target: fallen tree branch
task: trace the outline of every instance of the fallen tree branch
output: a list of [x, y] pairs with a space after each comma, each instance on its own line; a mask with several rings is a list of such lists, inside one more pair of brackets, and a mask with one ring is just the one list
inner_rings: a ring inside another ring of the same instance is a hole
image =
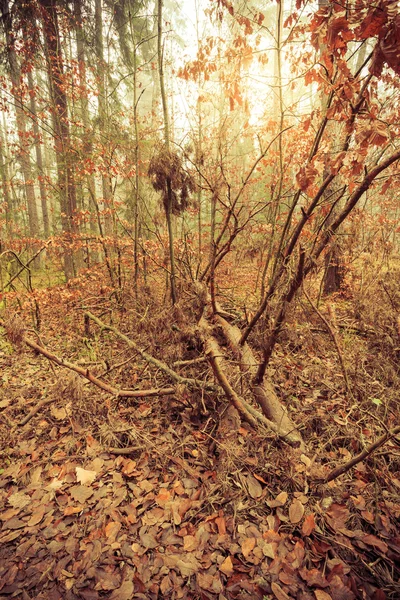
[[367, 448], [360, 453], [352, 459], [346, 463], [332, 470], [324, 480], [324, 483], [327, 483], [335, 479], [346, 472], [369, 456], [377, 449], [383, 445], [391, 439], [400, 433], [400, 426], [397, 426], [383, 435]]
[[19, 426], [23, 426], [29, 422], [40, 410], [42, 407], [53, 402], [53, 398], [47, 398], [43, 400], [42, 400], [18, 423]]
[[253, 380], [257, 372], [258, 366], [257, 361], [251, 349], [246, 342], [240, 346], [241, 332], [237, 326], [231, 324], [219, 314], [214, 317], [222, 328], [225, 337], [234, 353], [239, 361], [240, 368], [243, 374], [248, 376], [250, 380], [249, 386], [256, 402], [258, 403], [265, 417], [275, 425], [274, 431], [280, 436], [287, 439], [291, 443], [298, 445], [304, 450], [304, 444], [301, 436], [278, 397], [271, 382], [265, 381], [260, 385], [255, 385]]
[[210, 327], [204, 316], [200, 320], [199, 325], [199, 329], [208, 359], [212, 367], [215, 376], [230, 403], [236, 408], [242, 418], [252, 426], [256, 428], [261, 425], [283, 438], [289, 443], [293, 445], [298, 445], [301, 440], [296, 433], [283, 431], [281, 427], [261, 413], [255, 408], [238, 395], [229, 382], [222, 365], [222, 360], [223, 354], [217, 342], [210, 331]]
[[121, 332], [114, 326], [106, 324], [90, 312], [86, 311], [85, 314], [86, 315], [103, 329], [113, 332], [116, 336], [125, 341], [127, 345], [135, 350], [149, 363], [152, 364], [169, 376], [175, 381], [180, 384], [191, 386], [202, 389], [208, 389], [206, 390], [216, 391], [216, 386], [196, 379], [182, 377], [167, 365], [141, 349], [135, 342]]
[[[75, 372], [101, 389], [117, 397], [122, 397], [141, 398], [153, 396], [166, 395], [174, 394], [177, 390], [173, 387], [163, 388], [155, 388], [139, 390], [120, 390], [99, 379], [87, 369], [84, 369], [75, 364], [58, 357], [58, 356], [39, 345], [23, 335], [22, 337], [22, 341], [31, 348], [44, 356], [49, 360], [59, 365]], [[0, 320], [0, 326], [5, 327], [4, 323]]]

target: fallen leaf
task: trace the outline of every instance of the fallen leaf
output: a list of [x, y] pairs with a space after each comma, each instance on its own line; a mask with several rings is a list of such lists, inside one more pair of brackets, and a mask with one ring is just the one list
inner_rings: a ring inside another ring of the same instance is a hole
[[284, 591], [277, 583], [273, 582], [271, 585], [271, 589], [275, 597], [279, 600], [290, 600], [290, 597]]
[[287, 492], [282, 491], [274, 500], [271, 500], [267, 501], [267, 505], [271, 508], [275, 508], [284, 506], [287, 500], [288, 496]]
[[337, 531], [345, 527], [345, 524], [350, 515], [348, 508], [344, 505], [340, 505], [336, 503], [332, 503], [330, 507], [326, 514], [327, 521], [334, 531]]
[[30, 496], [27, 495], [22, 492], [17, 492], [11, 495], [10, 495], [8, 499], [8, 503], [15, 508], [17, 508], [21, 509], [30, 504], [31, 500]]
[[314, 594], [315, 594], [317, 600], [332, 600], [332, 597], [327, 593], [322, 590], [314, 590]]
[[40, 523], [44, 516], [45, 512], [43, 508], [39, 508], [35, 513], [33, 513], [31, 517], [27, 523], [27, 526], [34, 526]]
[[233, 568], [233, 564], [230, 556], [228, 556], [219, 567], [219, 570], [223, 573], [228, 577], [231, 577], [234, 571]]
[[184, 545], [183, 547], [184, 551], [189, 552], [196, 550], [198, 547], [199, 543], [195, 536], [191, 535], [187, 535], [183, 537], [184, 541]]
[[4, 523], [3, 525], [3, 529], [6, 530], [8, 529], [13, 530], [22, 528], [26, 526], [26, 523], [20, 519], [16, 518], [18, 517], [14, 517]]
[[81, 504], [84, 504], [93, 494], [94, 493], [92, 489], [86, 486], [78, 485], [76, 485], [69, 489], [70, 494], [73, 499]]
[[144, 533], [139, 535], [140, 539], [140, 540], [143, 546], [147, 549], [153, 549], [160, 545], [159, 544], [153, 534], [148, 533]]
[[122, 473], [127, 477], [131, 477], [136, 471], [136, 465], [137, 465], [136, 461], [129, 459], [125, 459], [123, 464]]
[[50, 411], [53, 417], [57, 420], [64, 420], [66, 417], [67, 419], [67, 412], [65, 408], [64, 407], [60, 408], [58, 408], [53, 405], [52, 404]]
[[78, 482], [82, 485], [91, 485], [96, 478], [97, 475], [96, 471], [94, 471], [86, 470], [80, 467], [76, 467], [76, 477]]
[[247, 475], [246, 482], [249, 493], [252, 498], [255, 499], [259, 498], [262, 494], [263, 489], [261, 485], [257, 479], [251, 475]]
[[200, 564], [193, 554], [183, 555], [184, 559], [180, 558], [176, 563], [176, 567], [180, 572], [182, 577], [189, 577], [194, 574], [197, 573], [200, 567]]
[[308, 536], [313, 532], [316, 526], [315, 519], [315, 514], [311, 512], [305, 519], [302, 527], [302, 531], [303, 535]]
[[106, 525], [105, 529], [105, 533], [108, 539], [108, 542], [111, 544], [115, 541], [118, 534], [121, 528], [121, 523], [116, 521], [111, 521]]
[[134, 585], [132, 581], [124, 581], [121, 586], [113, 591], [110, 596], [109, 595], [110, 600], [129, 600], [133, 597], [134, 589]]
[[218, 575], [218, 574], [213, 575], [208, 573], [197, 573], [197, 582], [200, 588], [204, 589], [214, 594], [221, 593], [223, 589], [222, 583]]
[[253, 537], [249, 537], [244, 540], [241, 545], [241, 550], [244, 557], [247, 558], [254, 548], [256, 543], [256, 539]]
[[289, 508], [289, 517], [291, 524], [295, 524], [300, 522], [304, 514], [304, 507], [300, 500], [296, 499], [292, 503]]
[[361, 537], [359, 539], [366, 544], [373, 546], [379, 549], [381, 552], [386, 553], [388, 549], [388, 548], [387, 544], [375, 536], [371, 534], [368, 534]]

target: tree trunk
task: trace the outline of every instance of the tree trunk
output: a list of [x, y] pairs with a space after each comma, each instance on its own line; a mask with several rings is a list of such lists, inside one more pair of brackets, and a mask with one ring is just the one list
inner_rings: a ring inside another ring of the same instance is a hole
[[[164, 123], [164, 138], [166, 150], [168, 154], [170, 150], [170, 127], [167, 101], [166, 96], [164, 79], [163, 60], [162, 29], [162, 20], [163, 0], [158, 0], [157, 40], [158, 69], [159, 73], [160, 88]], [[168, 231], [169, 245], [170, 273], [171, 295], [172, 304], [175, 304], [177, 300], [176, 283], [174, 248], [174, 242], [172, 206], [172, 196], [171, 181], [167, 178], [167, 199], [165, 207], [165, 211]]]
[[[82, 7], [81, 0], [74, 0], [74, 10], [76, 33], [76, 40], [79, 78], [81, 87], [85, 87], [87, 78], [86, 69], [86, 59], [82, 21]], [[97, 198], [95, 177], [93, 173], [87, 173], [86, 178], [87, 189], [89, 194], [88, 205], [90, 214], [89, 221], [89, 226], [90, 232], [94, 235], [98, 235], [97, 218], [98, 202]], [[83, 150], [85, 158], [93, 156], [92, 129], [90, 121], [88, 96], [86, 92], [81, 95], [81, 107], [82, 121], [84, 125], [84, 137]], [[98, 259], [98, 255], [97, 251], [92, 251], [91, 257], [96, 263]]]
[[60, 197], [62, 230], [66, 235], [67, 246], [64, 257], [64, 272], [67, 280], [75, 275], [75, 268], [79, 265], [74, 265], [72, 250], [69, 246], [73, 235], [79, 233], [75, 218], [76, 214], [76, 191], [74, 174], [72, 149], [70, 140], [68, 106], [65, 91], [64, 70], [56, 4], [56, 0], [40, 0], [40, 5], [42, 9], [43, 28], [48, 72], [53, 104], [54, 130], [54, 139], [57, 165], [58, 185]]
[[323, 294], [328, 295], [334, 293], [339, 292], [343, 283], [344, 277], [344, 267], [342, 257], [342, 253], [339, 247], [335, 242], [333, 244], [325, 256], [325, 268], [323, 282]]
[[[102, 145], [104, 149], [103, 156], [107, 161], [107, 154], [105, 151], [107, 144], [107, 110], [105, 78], [105, 63], [104, 56], [103, 33], [102, 0], [95, 0], [95, 40], [96, 52], [98, 63], [97, 70], [97, 74], [99, 90], [98, 100], [99, 128], [100, 134], [103, 138]], [[102, 178], [103, 200], [105, 212], [104, 218], [105, 232], [106, 235], [112, 235], [114, 230], [113, 221], [113, 205], [111, 181], [109, 176], [103, 173]], [[104, 166], [111, 166], [105, 164]]]
[[13, 220], [13, 208], [9, 181], [10, 181], [7, 163], [7, 155], [4, 142], [3, 133], [0, 127], [0, 165], [1, 189], [4, 200], [5, 228], [5, 236], [1, 235], [2, 238], [6, 237], [10, 240], [13, 236], [13, 226], [12, 228]]
[[11, 91], [14, 99], [19, 148], [18, 157], [23, 175], [28, 212], [29, 235], [32, 237], [38, 236], [38, 215], [34, 188], [31, 162], [30, 155], [30, 146], [27, 136], [26, 116], [23, 107], [23, 93], [21, 89], [21, 74], [17, 56], [14, 46], [14, 38], [12, 28], [12, 20], [8, 0], [0, 0], [0, 5], [3, 16], [3, 21], [6, 38], [6, 43], [7, 53], [10, 69], [10, 74], [12, 86]]
[[42, 212], [44, 237], [47, 239], [50, 235], [50, 224], [46, 190], [43, 177], [44, 173], [43, 159], [40, 138], [37, 114], [33, 76], [32, 71], [28, 71], [28, 83], [30, 94], [30, 108], [34, 137], [34, 143], [36, 158], [36, 162], [38, 174], [39, 187]]

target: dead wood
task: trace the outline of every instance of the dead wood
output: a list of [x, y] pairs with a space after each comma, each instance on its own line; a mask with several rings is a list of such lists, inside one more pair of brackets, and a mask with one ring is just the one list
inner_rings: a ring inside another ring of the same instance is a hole
[[324, 480], [324, 483], [327, 483], [335, 479], [346, 472], [369, 456], [377, 449], [383, 445], [394, 437], [400, 433], [400, 426], [398, 426], [387, 432], [379, 438], [372, 444], [352, 459], [346, 463], [332, 470]]
[[121, 332], [115, 327], [111, 325], [108, 325], [102, 321], [90, 312], [85, 312], [85, 314], [102, 328], [102, 329], [112, 331], [116, 336], [125, 341], [127, 345], [138, 352], [146, 362], [152, 364], [169, 376], [175, 381], [180, 384], [191, 386], [202, 389], [208, 389], [212, 391], [216, 391], [215, 386], [196, 379], [183, 377], [181, 376], [163, 362], [154, 357], [143, 350], [132, 340]]
[[42, 407], [53, 402], [53, 398], [47, 398], [40, 401], [18, 424], [19, 426], [23, 426], [29, 422], [40, 410]]
[[[22, 340], [25, 344], [51, 361], [59, 365], [75, 372], [101, 389], [115, 396], [120, 397], [142, 398], [152, 396], [167, 395], [171, 395], [175, 393], [176, 389], [172, 387], [164, 388], [155, 388], [139, 390], [120, 390], [99, 379], [87, 369], [84, 369], [75, 364], [58, 357], [58, 356], [48, 350], [44, 347], [39, 345], [23, 335]], [[4, 327], [4, 325], [0, 320], [0, 325]]]
[[302, 445], [301, 439], [296, 434], [291, 431], [284, 431], [279, 425], [268, 418], [240, 396], [239, 396], [230, 383], [223, 366], [223, 353], [217, 341], [212, 334], [212, 329], [203, 315], [199, 323], [199, 330], [205, 349], [206, 354], [212, 367], [215, 376], [230, 403], [236, 408], [242, 418], [252, 426], [257, 428], [261, 425], [283, 438], [289, 443], [295, 446]]
[[215, 318], [222, 328], [225, 337], [238, 360], [240, 368], [244, 376], [247, 376], [249, 380], [249, 386], [254, 397], [266, 418], [275, 424], [279, 435], [299, 445], [304, 449], [304, 444], [300, 435], [288, 414], [286, 409], [281, 403], [275, 391], [271, 382], [264, 380], [262, 384], [255, 385], [254, 381], [258, 368], [258, 364], [253, 352], [247, 343], [239, 344], [242, 334], [238, 327], [229, 323], [218, 313]]

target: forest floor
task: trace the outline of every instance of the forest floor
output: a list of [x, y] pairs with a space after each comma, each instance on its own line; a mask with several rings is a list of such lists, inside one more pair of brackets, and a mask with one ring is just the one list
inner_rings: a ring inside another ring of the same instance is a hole
[[[346, 391], [343, 366], [327, 329], [305, 299], [296, 302], [270, 366], [269, 376], [303, 436], [307, 451], [291, 447], [271, 433], [229, 420], [229, 411], [224, 395], [178, 387], [173, 395], [126, 399], [105, 392], [67, 368], [56, 365], [24, 344], [21, 333], [60, 357], [84, 368], [121, 390], [171, 387], [172, 380], [112, 333], [84, 320], [85, 309], [118, 328], [146, 351], [186, 377], [194, 377], [213, 383], [213, 374], [202, 354], [188, 306], [183, 302], [173, 309], [157, 293], [157, 286], [141, 290], [138, 300], [128, 291], [119, 303], [94, 273], [73, 283], [33, 292], [42, 318], [39, 335], [32, 328], [32, 298], [10, 292], [3, 315], [8, 335], [0, 327], [0, 598], [51, 600], [141, 599], [339, 600], [400, 598], [400, 446], [396, 437], [330, 484], [321, 482], [332, 469], [350, 459], [399, 422], [399, 341], [393, 300], [399, 280], [378, 300], [373, 287], [356, 299], [334, 298], [319, 307], [335, 328], [350, 385]], [[246, 319], [251, 302], [248, 268], [233, 270], [219, 298], [227, 310], [239, 306], [238, 319]]]

